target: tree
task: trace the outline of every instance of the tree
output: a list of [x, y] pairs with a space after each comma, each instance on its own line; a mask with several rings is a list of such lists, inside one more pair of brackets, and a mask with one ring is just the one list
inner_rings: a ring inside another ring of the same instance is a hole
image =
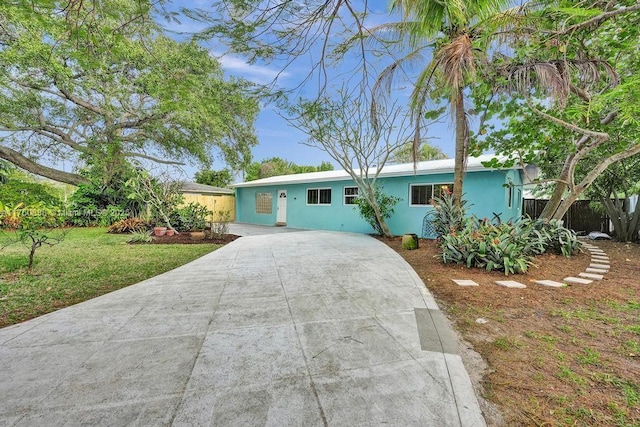
[[640, 237], [638, 233], [640, 229], [640, 206], [636, 206], [634, 211], [630, 212], [628, 208], [628, 200], [633, 196], [640, 197], [640, 154], [624, 159], [610, 166], [595, 180], [593, 184], [585, 193], [593, 200], [597, 200], [602, 209], [606, 212], [613, 224], [616, 238], [620, 241], [637, 241]]
[[68, 159], [77, 164], [82, 162], [102, 168], [107, 176], [130, 158], [159, 163], [178, 164], [186, 161], [210, 164], [214, 148], [232, 168], [241, 168], [250, 162], [250, 149], [257, 143], [252, 126], [258, 109], [251, 84], [238, 79], [224, 80], [219, 64], [209, 53], [194, 42], [179, 42], [165, 37], [153, 20], [150, 3], [145, 1], [124, 2], [115, 0], [84, 2], [76, 0], [67, 2], [1, 2], [0, 7], [0, 123], [0, 157], [32, 173], [75, 185], [88, 182], [82, 175], [47, 166], [47, 160]]
[[250, 181], [275, 176], [315, 172], [326, 171], [333, 170], [333, 164], [324, 161], [318, 166], [298, 165], [294, 163], [278, 157], [272, 157], [259, 162], [254, 162], [246, 169], [245, 181]]
[[[518, 161], [559, 166], [553, 175], [547, 174], [546, 178], [552, 182], [552, 196], [541, 216], [547, 219], [560, 219], [574, 202], [611, 165], [640, 152], [640, 145], [635, 137], [640, 129], [637, 99], [640, 94], [640, 78], [637, 73], [640, 63], [636, 51], [637, 40], [640, 35], [636, 21], [640, 3], [626, 7], [615, 2], [593, 4], [569, 7], [549, 1], [541, 3], [539, 9], [527, 17], [536, 23], [535, 32], [532, 26], [522, 25], [520, 41], [513, 42], [511, 55], [501, 55], [495, 58], [497, 74], [490, 88], [481, 89], [477, 97], [492, 100], [488, 116], [496, 113], [498, 118], [503, 120], [503, 129], [486, 132], [484, 142], [500, 153], [512, 156], [510, 162]], [[594, 159], [596, 152], [598, 160], [588, 168], [579, 166], [589, 158]], [[485, 130], [491, 130], [495, 126], [487, 125]]]
[[342, 90], [334, 99], [326, 97], [314, 101], [302, 100], [292, 109], [291, 123], [309, 136], [307, 144], [327, 152], [351, 177], [358, 188], [358, 197], [364, 200], [372, 209], [382, 234], [388, 237], [392, 235], [386, 223], [386, 216], [378, 202], [380, 194], [376, 185], [378, 176], [393, 153], [400, 145], [397, 141], [405, 140], [401, 135], [397, 135], [398, 129], [402, 130], [402, 126], [396, 127], [397, 122], [404, 117], [400, 108], [395, 104], [378, 106], [374, 117], [370, 116], [371, 106], [365, 93], [355, 98]]
[[400, 163], [406, 163], [416, 161], [423, 161], [447, 159], [447, 155], [441, 151], [439, 147], [433, 146], [425, 142], [419, 145], [416, 158], [414, 151], [414, 146], [413, 142], [409, 142], [400, 146], [393, 154], [390, 159], [391, 162]]
[[224, 188], [228, 187], [233, 181], [233, 177], [231, 173], [228, 169], [223, 169], [218, 171], [210, 170], [203, 170], [195, 173], [195, 179], [196, 183], [214, 186]]
[[414, 161], [418, 155], [418, 147], [421, 141], [421, 132], [423, 116], [429, 117], [433, 112], [426, 111], [428, 101], [448, 100], [455, 127], [454, 201], [458, 205], [462, 202], [464, 172], [469, 151], [469, 134], [468, 111], [465, 105], [465, 90], [475, 82], [477, 68], [486, 62], [489, 41], [494, 29], [497, 15], [508, 16], [499, 12], [510, 2], [503, 0], [484, 0], [472, 2], [425, 0], [394, 0], [391, 8], [403, 11], [403, 22], [394, 24], [385, 24], [371, 31], [372, 34], [392, 29], [392, 33], [408, 34], [410, 42], [418, 48], [388, 66], [380, 75], [374, 89], [374, 95], [378, 92], [390, 91], [391, 87], [389, 82], [397, 73], [406, 71], [402, 65], [407, 62], [413, 63], [427, 45], [433, 46], [432, 58], [417, 78], [411, 98], [415, 130], [413, 148]]
[[151, 210], [151, 214], [154, 216], [153, 220], [156, 225], [163, 224], [170, 229], [174, 228], [170, 218], [172, 213], [183, 200], [184, 198], [180, 191], [182, 183], [173, 179], [167, 172], [154, 176], [140, 166], [135, 169], [135, 175], [126, 182], [126, 186], [130, 191], [130, 198], [141, 201], [147, 205]]

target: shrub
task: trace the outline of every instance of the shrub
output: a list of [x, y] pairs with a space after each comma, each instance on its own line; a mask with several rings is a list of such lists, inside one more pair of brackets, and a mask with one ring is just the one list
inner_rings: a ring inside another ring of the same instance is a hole
[[106, 208], [101, 210], [97, 215], [98, 225], [105, 227], [125, 219], [129, 216], [122, 207], [115, 205], [108, 205]]
[[468, 201], [464, 200], [461, 201], [460, 206], [456, 206], [454, 202], [454, 196], [450, 193], [445, 193], [440, 197], [433, 197], [432, 201], [435, 211], [435, 216], [432, 222], [437, 238], [451, 232], [460, 230], [465, 227], [466, 205]]
[[208, 208], [197, 203], [192, 202], [185, 206], [173, 210], [169, 215], [172, 227], [173, 226], [178, 232], [203, 230], [206, 229], [207, 223], [207, 219], [212, 213]]
[[580, 247], [574, 232], [565, 228], [558, 222], [547, 222], [525, 218], [512, 223], [506, 223], [494, 224], [487, 220], [479, 220], [473, 217], [464, 220], [464, 227], [450, 231], [440, 237], [439, 242], [443, 262], [461, 264], [471, 267], [484, 268], [489, 271], [493, 270], [504, 271], [506, 275], [526, 272], [535, 256], [548, 251], [553, 251], [568, 257]]
[[153, 241], [153, 239], [149, 231], [133, 231], [130, 236], [127, 240], [128, 243], [149, 243]]
[[[383, 236], [384, 234], [383, 228], [375, 214], [373, 207], [362, 197], [357, 197], [354, 201], [359, 211], [361, 217], [369, 223], [379, 236]], [[402, 199], [384, 194], [380, 188], [377, 186], [374, 190], [378, 207], [382, 216], [385, 220], [390, 218], [395, 213], [394, 206]]]
[[149, 224], [145, 220], [138, 218], [128, 218], [116, 222], [109, 226], [107, 232], [110, 233], [120, 234], [138, 232], [145, 232], [149, 228]]
[[215, 218], [211, 223], [211, 239], [223, 239], [225, 235], [229, 233], [229, 223], [231, 220], [231, 212], [227, 211], [222, 211], [217, 213]]

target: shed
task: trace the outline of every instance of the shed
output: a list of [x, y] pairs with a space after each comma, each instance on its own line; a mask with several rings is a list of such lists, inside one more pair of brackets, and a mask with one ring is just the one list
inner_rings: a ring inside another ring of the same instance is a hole
[[[236, 222], [267, 225], [285, 225], [298, 228], [372, 233], [374, 229], [360, 216], [354, 201], [358, 193], [358, 188], [347, 172], [342, 170], [279, 176], [236, 184]], [[395, 213], [387, 222], [392, 233], [398, 235], [408, 233], [423, 234], [423, 222], [426, 215], [434, 210], [430, 199], [445, 187], [453, 188], [454, 159], [445, 159], [417, 163], [414, 170], [414, 163], [387, 165], [381, 170], [377, 181], [385, 193], [402, 199], [395, 207]], [[464, 183], [464, 198], [469, 202], [467, 212], [482, 218], [493, 218], [495, 213], [504, 221], [520, 217], [522, 213], [522, 189], [523, 177], [522, 168], [518, 166], [502, 169], [487, 168], [481, 163], [494, 159], [494, 154], [468, 158]]]
[[234, 190], [197, 183], [191, 182], [184, 182], [181, 188], [181, 192], [184, 197], [184, 204], [195, 203], [199, 203], [215, 213], [227, 211], [230, 212], [230, 220], [235, 221], [235, 194]]

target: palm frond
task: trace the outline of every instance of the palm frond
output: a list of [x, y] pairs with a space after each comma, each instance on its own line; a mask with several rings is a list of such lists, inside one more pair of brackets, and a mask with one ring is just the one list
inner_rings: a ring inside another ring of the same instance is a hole
[[464, 33], [456, 37], [450, 42], [441, 47], [434, 55], [434, 59], [438, 66], [445, 80], [446, 86], [450, 89], [452, 94], [458, 93], [459, 88], [464, 86], [466, 77], [472, 79], [475, 77], [476, 67], [474, 56], [472, 41], [468, 34]]

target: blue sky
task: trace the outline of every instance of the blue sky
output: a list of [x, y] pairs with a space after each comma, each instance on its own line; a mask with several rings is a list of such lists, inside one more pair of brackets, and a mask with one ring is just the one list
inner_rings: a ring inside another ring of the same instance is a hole
[[[287, 123], [279, 114], [275, 105], [263, 105], [255, 125], [259, 143], [252, 151], [255, 162], [270, 157], [280, 157], [298, 164], [319, 165], [323, 160], [335, 164], [328, 154], [319, 149], [300, 144], [307, 138], [304, 134]], [[317, 93], [317, 80], [312, 79], [306, 84], [298, 88], [314, 63], [313, 56], [318, 56], [318, 50], [314, 50], [307, 56], [299, 58], [283, 70], [283, 62], [263, 63], [259, 62], [250, 64], [242, 56], [225, 53], [227, 49], [214, 39], [204, 45], [218, 58], [227, 75], [239, 76], [259, 84], [268, 84], [278, 75], [278, 87], [286, 89], [299, 88], [291, 97], [301, 96], [312, 97]], [[453, 128], [448, 122], [429, 127], [427, 136], [431, 145], [437, 146], [446, 154], [452, 158], [454, 145]], [[368, 19], [367, 24], [372, 25], [392, 21], [385, 2], [377, 1], [373, 3], [378, 14]], [[354, 64], [347, 58], [336, 70], [332, 83], [339, 84], [349, 77], [349, 71]], [[167, 25], [172, 31], [194, 32], [203, 28], [202, 24], [184, 21], [179, 25], [175, 24]], [[173, 2], [174, 7], [183, 6], [207, 8], [212, 1], [184, 1]], [[218, 169], [226, 166], [218, 159], [213, 168]], [[411, 88], [406, 87], [399, 90], [409, 93]]]

